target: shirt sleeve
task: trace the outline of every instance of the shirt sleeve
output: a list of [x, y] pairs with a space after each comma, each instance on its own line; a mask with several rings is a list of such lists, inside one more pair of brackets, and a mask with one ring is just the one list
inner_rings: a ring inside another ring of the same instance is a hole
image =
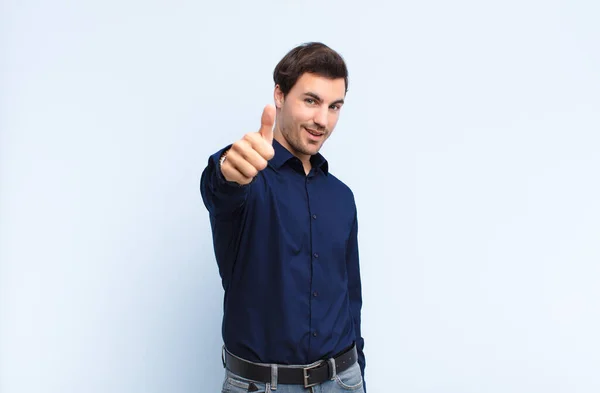
[[212, 217], [216, 217], [229, 216], [239, 211], [246, 201], [250, 184], [246, 185], [240, 185], [234, 182], [230, 182], [225, 179], [220, 169], [219, 161], [222, 154], [232, 146], [228, 146], [220, 150], [209, 157], [208, 163], [201, 176], [200, 189], [204, 204]]
[[358, 361], [363, 379], [364, 388], [366, 393], [366, 383], [364, 378], [366, 363], [364, 352], [364, 339], [361, 333], [361, 321], [362, 295], [359, 258], [358, 239], [358, 222], [357, 213], [355, 209], [355, 216], [347, 247], [347, 259], [348, 281], [348, 287], [351, 311], [356, 335], [356, 344], [358, 355]]

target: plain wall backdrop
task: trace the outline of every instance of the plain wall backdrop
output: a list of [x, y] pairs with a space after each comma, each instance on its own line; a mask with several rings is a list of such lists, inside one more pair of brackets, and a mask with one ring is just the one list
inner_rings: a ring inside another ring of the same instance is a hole
[[358, 204], [364, 303], [363, 320], [369, 392], [519, 393], [600, 392], [600, 35], [600, 3], [596, 1], [441, 1], [411, 2], [375, 1], [149, 2], [132, 0], [80, 2], [3, 0], [0, 9], [0, 393], [143, 392], [218, 392], [224, 376], [220, 362], [222, 291], [212, 247], [208, 217], [199, 192], [199, 178], [210, 154], [259, 127], [262, 108], [273, 100], [272, 68], [289, 49], [306, 41], [322, 41], [340, 52], [348, 62], [351, 83], [339, 124], [322, 152], [329, 159], [331, 171], [353, 188]]

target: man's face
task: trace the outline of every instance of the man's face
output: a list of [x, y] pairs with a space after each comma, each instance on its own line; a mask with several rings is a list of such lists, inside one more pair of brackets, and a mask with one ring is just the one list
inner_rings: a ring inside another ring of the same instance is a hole
[[309, 73], [304, 73], [297, 81], [285, 98], [277, 85], [275, 92], [277, 111], [277, 126], [283, 137], [281, 143], [295, 155], [302, 159], [306, 159], [317, 153], [333, 131], [339, 118], [340, 110], [343, 104], [345, 95], [345, 83], [344, 78], [332, 79]]

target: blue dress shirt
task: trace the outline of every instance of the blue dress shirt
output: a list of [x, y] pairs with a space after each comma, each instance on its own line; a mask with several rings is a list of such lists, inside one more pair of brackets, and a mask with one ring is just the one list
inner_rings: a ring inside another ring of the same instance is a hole
[[358, 228], [356, 204], [352, 190], [330, 173], [326, 159], [319, 153], [311, 157], [312, 170], [306, 175], [301, 162], [277, 141], [273, 140], [274, 155], [265, 170], [261, 171], [250, 184], [243, 186], [225, 180], [219, 167], [219, 157], [230, 145], [212, 155], [201, 177], [200, 188], [203, 201], [209, 213], [215, 253], [224, 292], [224, 313], [222, 331], [225, 347], [234, 354], [252, 362], [287, 364], [306, 364], [331, 357], [356, 343], [361, 371], [364, 380], [365, 359], [363, 351], [364, 341], [361, 335], [361, 309], [362, 303], [357, 232]]

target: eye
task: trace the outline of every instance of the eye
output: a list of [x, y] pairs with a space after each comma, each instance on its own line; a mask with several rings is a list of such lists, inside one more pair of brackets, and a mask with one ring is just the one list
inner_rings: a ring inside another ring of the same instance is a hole
[[335, 111], [339, 111], [341, 109], [341, 105], [334, 105], [330, 106], [330, 110], [331, 109]]
[[306, 103], [311, 104], [311, 105], [315, 103], [315, 100], [311, 98], [306, 98], [305, 101]]

